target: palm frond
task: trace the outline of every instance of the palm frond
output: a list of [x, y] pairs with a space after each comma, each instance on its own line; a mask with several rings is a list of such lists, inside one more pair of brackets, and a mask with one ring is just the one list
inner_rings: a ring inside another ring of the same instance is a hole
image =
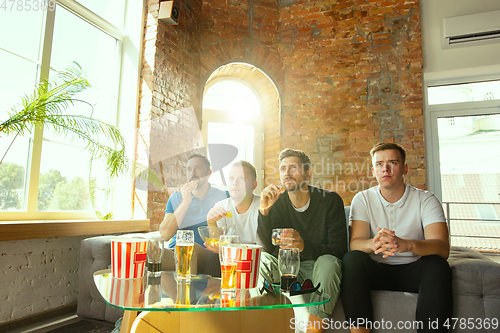
[[133, 165], [132, 172], [134, 179], [137, 180], [146, 181], [151, 183], [157, 187], [159, 189], [163, 189], [164, 186], [157, 173], [151, 168], [134, 161], [132, 165]]
[[[94, 158], [104, 158], [107, 163], [107, 169], [110, 173], [110, 177], [113, 177], [120, 173], [125, 171], [130, 163], [128, 161], [125, 154], [125, 141], [118, 129], [115, 127], [93, 118], [81, 115], [50, 115], [45, 120], [45, 125], [51, 127], [55, 133], [66, 136], [70, 136], [74, 139], [81, 139], [88, 144], [85, 149], [89, 151]], [[103, 141], [109, 141], [110, 145], [103, 144]], [[111, 145], [117, 147], [117, 149], [110, 147]]]
[[[75, 115], [65, 114], [66, 109], [76, 103], [84, 103], [93, 108], [89, 103], [74, 98], [75, 95], [90, 87], [81, 68], [76, 62], [72, 66], [57, 74], [54, 78], [44, 81], [37, 85], [32, 96], [24, 96], [22, 100], [22, 109], [19, 111], [14, 108], [9, 114], [10, 118], [0, 125], [0, 133], [14, 133], [21, 135], [31, 132], [32, 125], [40, 127], [44, 126], [52, 129], [55, 134], [65, 137], [69, 136], [73, 139], [83, 139], [87, 144], [86, 148], [94, 158], [104, 158], [107, 162], [107, 169], [113, 177], [127, 168], [127, 163], [125, 155], [125, 141], [118, 129], [97, 119], [83, 115]], [[108, 141], [109, 145], [103, 144]]]
[[[77, 103], [88, 105], [93, 114], [93, 106], [88, 102], [75, 98], [76, 95], [90, 87], [81, 67], [75, 62], [72, 66], [60, 72], [56, 76], [37, 85], [32, 94], [23, 96], [20, 109], [14, 108], [7, 112], [10, 118], [0, 124], [0, 135], [14, 133], [18, 135], [24, 135], [30, 133], [34, 127], [43, 127], [51, 130], [57, 135], [70, 138], [74, 140], [81, 140], [86, 143], [85, 149], [91, 153], [91, 166], [93, 159], [102, 159], [106, 161], [106, 169], [110, 179], [127, 170], [129, 166], [133, 166], [133, 175], [151, 182], [159, 188], [163, 188], [163, 185], [155, 171], [127, 158], [125, 152], [125, 141], [119, 130], [115, 127], [89, 116], [74, 114], [67, 114], [66, 110]], [[96, 180], [89, 173], [89, 190], [91, 201], [97, 216], [101, 219], [108, 219], [112, 217], [111, 213], [103, 214], [96, 207]]]
[[[36, 86], [32, 95], [27, 95], [23, 96], [21, 104], [21, 110], [14, 108], [8, 113], [10, 118], [0, 124], [0, 132], [8, 134], [15, 132], [21, 135], [31, 132], [31, 125], [42, 126], [48, 114], [62, 114], [69, 106], [74, 105], [75, 101], [74, 96], [79, 93], [90, 87], [90, 85], [85, 77], [81, 67], [75, 62], [72, 66], [59, 73], [53, 78], [44, 81]], [[87, 104], [92, 107], [89, 103], [79, 101]]]

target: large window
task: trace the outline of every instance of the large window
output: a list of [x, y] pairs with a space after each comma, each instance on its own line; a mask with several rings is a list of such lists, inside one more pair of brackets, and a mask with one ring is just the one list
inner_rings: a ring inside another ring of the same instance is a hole
[[437, 194], [442, 199], [450, 225], [452, 245], [464, 246], [487, 251], [500, 251], [500, 173], [498, 167], [500, 160], [500, 112], [498, 107], [500, 103], [500, 81], [484, 81], [486, 82], [469, 83], [428, 87], [427, 92], [430, 129], [428, 167], [431, 179], [429, 189]]
[[[262, 166], [258, 165], [258, 156], [262, 154], [262, 108], [258, 93], [253, 90], [245, 81], [234, 78], [217, 78], [209, 84], [203, 99], [203, 120], [202, 133], [209, 147], [208, 154], [210, 159], [210, 145], [219, 144], [229, 144], [237, 148], [237, 154], [233, 156], [228, 156], [224, 167], [220, 170], [215, 170], [210, 179], [211, 183], [222, 189], [227, 189], [227, 178], [232, 160], [245, 160], [253, 164], [258, 171], [258, 178]], [[254, 193], [260, 193], [263, 181], [258, 181], [258, 186]]]
[[[0, 8], [0, 83], [0, 122], [8, 118], [8, 110], [15, 106], [20, 110], [20, 98], [31, 93], [38, 82], [51, 77], [76, 62], [82, 67], [92, 87], [76, 97], [94, 106], [83, 103], [68, 108], [69, 113], [91, 116], [119, 128], [127, 141], [128, 154], [132, 157], [135, 107], [119, 109], [119, 105], [136, 105], [137, 97], [132, 94], [123, 94], [124, 83], [137, 82], [139, 61], [137, 52], [128, 51], [140, 49], [142, 2], [113, 0], [50, 1], [51, 6], [28, 9], [23, 1], [21, 8]], [[0, 176], [0, 220], [18, 220], [96, 218], [89, 197], [89, 166], [90, 156], [84, 149], [84, 143], [60, 136], [46, 129], [35, 128], [29, 135], [23, 137], [0, 134]], [[109, 196], [109, 200], [99, 199], [100, 209], [107, 211], [115, 211], [124, 218], [131, 218], [131, 182], [127, 181], [129, 190]], [[102, 165], [98, 163], [92, 165], [92, 176], [98, 179], [104, 178]], [[118, 122], [119, 114], [121, 119], [131, 119], [127, 122]], [[121, 203], [118, 208], [113, 199]]]

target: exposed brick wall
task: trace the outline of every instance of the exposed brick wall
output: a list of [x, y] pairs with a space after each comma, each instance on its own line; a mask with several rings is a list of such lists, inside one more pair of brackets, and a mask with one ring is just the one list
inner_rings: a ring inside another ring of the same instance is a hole
[[357, 0], [353, 1], [288, 1], [280, 7], [280, 53], [284, 63], [286, 90], [284, 97], [282, 146], [288, 146], [306, 150], [316, 165], [316, 174], [312, 183], [338, 191], [348, 205], [357, 191], [368, 188], [372, 179], [369, 170], [371, 166], [368, 153], [373, 144], [380, 141], [400, 142], [408, 151], [410, 171], [406, 181], [420, 188], [425, 187], [422, 103], [422, 56], [418, 0], [379, 1]]
[[[212, 72], [222, 65], [233, 62], [244, 62], [254, 65], [268, 75], [276, 87], [269, 88], [269, 94], [259, 91], [261, 99], [265, 99], [276, 95], [276, 88], [281, 96], [286, 92], [285, 71], [282, 58], [279, 51], [279, 2], [275, 0], [212, 1], [207, 0], [203, 1], [203, 20], [201, 58], [201, 85]], [[281, 131], [280, 106], [279, 102], [272, 107], [264, 110], [264, 132], [265, 136], [264, 149], [264, 160], [266, 180], [276, 183], [272, 178], [276, 176], [274, 164], [282, 147], [281, 140], [282, 135]], [[263, 78], [261, 85], [268, 87], [270, 82]]]
[[201, 63], [201, 83], [204, 84], [209, 75], [220, 66], [230, 62], [244, 61], [256, 66], [270, 76], [278, 87], [283, 85], [283, 70], [282, 61], [278, 51], [279, 38], [278, 34], [279, 20], [279, 8], [276, 0], [224, 0], [218, 1], [204, 0], [202, 15]]
[[25, 240], [9, 241], [0, 242], [0, 285], [0, 299], [2, 303], [0, 310], [0, 324], [32, 315], [47, 310], [51, 310], [72, 304], [77, 301], [80, 242], [85, 236], [71, 237]]
[[[180, 26], [166, 27], [156, 22], [158, 1], [148, 1], [148, 8], [139, 125], [144, 147], [138, 147], [138, 156], [150, 150], [149, 163], [161, 176], [163, 184], [173, 191], [184, 182], [185, 155], [174, 162], [167, 162], [170, 144], [184, 151], [196, 148], [200, 141], [187, 135], [193, 131], [193, 114], [199, 124], [204, 84], [219, 66], [234, 62], [246, 62], [259, 68], [271, 78], [280, 93], [280, 107], [265, 115], [265, 161], [275, 160], [280, 150], [286, 147], [303, 148], [310, 156], [314, 164], [312, 184], [337, 191], [348, 205], [356, 192], [374, 185], [368, 152], [374, 143], [384, 141], [401, 143], [408, 151], [409, 174], [406, 181], [415, 186], [425, 189], [422, 101], [422, 56], [418, 0], [389, 0], [385, 1], [363, 0], [344, 1], [258, 0], [187, 0], [182, 2]], [[147, 212], [154, 230], [161, 221], [168, 193], [150, 187], [147, 197]], [[266, 168], [266, 177], [274, 177], [271, 168]], [[159, 160], [168, 166], [157, 167]], [[192, 124], [183, 127], [183, 121]]]
[[203, 146], [199, 130], [200, 89], [199, 84], [200, 56], [200, 25], [201, 0], [179, 1], [181, 7], [179, 25], [167, 26], [158, 22], [159, 1], [147, 1], [143, 65], [141, 80], [141, 102], [139, 114], [139, 136], [137, 152], [139, 159], [156, 171], [162, 183], [163, 190], [150, 184], [146, 191], [138, 188], [135, 209], [147, 209], [147, 217], [150, 218], [152, 230], [156, 230], [163, 219], [165, 207], [170, 193], [179, 188], [181, 182], [185, 181], [185, 163], [190, 152], [199, 147]]

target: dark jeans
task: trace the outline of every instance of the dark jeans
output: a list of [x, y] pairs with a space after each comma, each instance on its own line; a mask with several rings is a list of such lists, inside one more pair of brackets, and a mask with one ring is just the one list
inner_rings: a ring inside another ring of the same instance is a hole
[[[416, 320], [423, 323], [423, 329], [419, 329], [418, 332], [445, 332], [449, 331], [443, 325], [446, 319], [451, 317], [453, 300], [452, 295], [452, 273], [447, 261], [438, 255], [425, 256], [410, 264], [394, 265], [384, 264], [373, 260], [368, 253], [360, 251], [350, 251], [343, 258], [343, 274], [341, 288], [341, 295], [346, 321], [357, 322], [358, 318], [362, 319], [366, 318], [369, 322], [373, 322], [373, 311], [370, 290], [378, 290], [401, 291], [418, 293], [418, 298], [416, 314]], [[439, 329], [431, 330], [429, 324], [438, 318]], [[387, 307], [394, 306], [388, 303]]]

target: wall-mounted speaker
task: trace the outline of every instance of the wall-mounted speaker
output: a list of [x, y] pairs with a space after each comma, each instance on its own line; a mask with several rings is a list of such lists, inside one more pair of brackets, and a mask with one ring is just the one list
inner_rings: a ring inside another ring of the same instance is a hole
[[179, 21], [180, 8], [178, 4], [173, 1], [164, 1], [160, 3], [158, 20], [162, 22], [166, 25], [178, 25]]

